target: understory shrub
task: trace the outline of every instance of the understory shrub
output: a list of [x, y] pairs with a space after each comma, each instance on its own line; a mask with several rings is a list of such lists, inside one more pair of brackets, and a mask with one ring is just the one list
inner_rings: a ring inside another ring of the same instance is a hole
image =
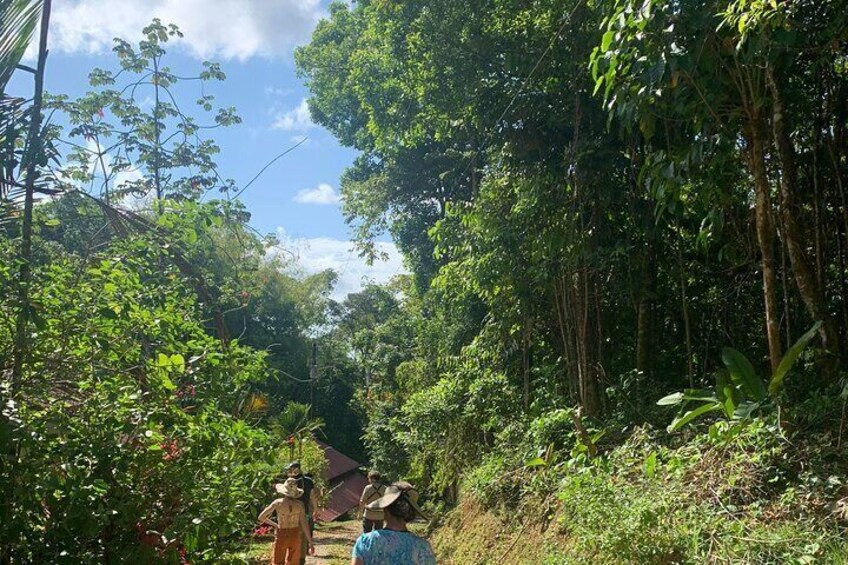
[[[4, 404], [0, 427], [3, 451], [0, 455], [0, 489], [4, 494], [0, 539], [16, 563], [86, 563], [215, 562], [231, 542], [250, 528], [267, 492], [275, 453], [269, 434], [251, 424], [251, 383], [267, 377], [263, 355], [232, 341], [227, 343], [208, 334], [203, 310], [194, 293], [168, 261], [167, 252], [142, 238], [114, 245], [99, 258], [85, 262], [72, 257], [56, 257], [35, 267], [32, 301], [35, 305], [28, 368], [16, 393], [5, 375], [2, 380]], [[13, 304], [9, 271], [0, 271], [0, 319], [12, 320]], [[10, 332], [0, 332], [0, 350], [10, 351]]]
[[[514, 457], [490, 455], [464, 479], [464, 492], [504, 521], [505, 531], [514, 531], [516, 519], [547, 532], [551, 547], [543, 563], [556, 564], [599, 563], [605, 564], [736, 563], [762, 564], [845, 563], [848, 547], [844, 541], [848, 504], [844, 459], [842, 467], [822, 462], [834, 458], [823, 437], [786, 439], [773, 424], [757, 418], [748, 423], [715, 422], [707, 434], [675, 436], [645, 426], [632, 429], [624, 442], [592, 458], [574, 457], [575, 450], [566, 444], [562, 452], [542, 464], [530, 466]], [[545, 437], [534, 432], [522, 436], [504, 430], [501, 439], [523, 437], [524, 441], [498, 453], [515, 453], [533, 448], [531, 439]], [[545, 429], [548, 425], [536, 420], [527, 425], [530, 430]]]

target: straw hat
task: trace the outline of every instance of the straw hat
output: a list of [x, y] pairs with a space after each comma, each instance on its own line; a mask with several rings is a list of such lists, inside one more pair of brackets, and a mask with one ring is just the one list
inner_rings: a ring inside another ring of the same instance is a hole
[[418, 491], [408, 482], [401, 481], [393, 483], [386, 488], [383, 496], [367, 505], [367, 508], [374, 510], [383, 510], [395, 502], [398, 498], [403, 497], [408, 501], [418, 514], [426, 519], [426, 516], [420, 508], [417, 503], [419, 496]]
[[297, 486], [297, 479], [289, 478], [283, 483], [274, 485], [276, 492], [286, 497], [290, 498], [299, 499], [305, 491]]

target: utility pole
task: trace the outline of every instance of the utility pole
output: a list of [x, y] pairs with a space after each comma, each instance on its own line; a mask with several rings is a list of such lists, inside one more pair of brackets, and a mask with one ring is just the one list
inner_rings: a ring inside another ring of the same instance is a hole
[[313, 413], [314, 397], [314, 391], [315, 385], [318, 379], [317, 356], [317, 343], [313, 341], [312, 348], [312, 352], [310, 366], [310, 412]]

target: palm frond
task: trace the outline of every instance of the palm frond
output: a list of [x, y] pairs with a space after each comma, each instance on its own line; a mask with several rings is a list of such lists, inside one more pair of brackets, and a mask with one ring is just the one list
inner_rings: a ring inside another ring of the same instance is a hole
[[[33, 112], [32, 106], [27, 106], [24, 99], [0, 95], [0, 229], [10, 222], [16, 222], [20, 216], [20, 207], [23, 202], [24, 182], [21, 178], [21, 170], [25, 149], [25, 140]], [[39, 165], [33, 188], [35, 194], [43, 196], [54, 196], [61, 193], [64, 188], [61, 181], [52, 169], [45, 165], [51, 163], [58, 163], [59, 153], [50, 135], [50, 124], [44, 124], [40, 133], [41, 153], [38, 157], [39, 162], [45, 164]]]
[[290, 401], [277, 417], [273, 427], [282, 438], [293, 437], [299, 438], [307, 434], [310, 434], [324, 427], [323, 419], [310, 417], [310, 405]]
[[0, 93], [4, 92], [5, 88], [15, 69], [23, 56], [30, 41], [36, 29], [42, 7], [42, 0], [0, 0]]
[[22, 114], [23, 100], [0, 96], [0, 227], [15, 216], [16, 203], [20, 201], [20, 188], [15, 181], [19, 155], [17, 144], [23, 133]]

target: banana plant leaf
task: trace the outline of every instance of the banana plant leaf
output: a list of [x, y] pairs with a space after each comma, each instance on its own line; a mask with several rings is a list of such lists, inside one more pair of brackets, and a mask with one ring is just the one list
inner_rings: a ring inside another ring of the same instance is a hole
[[710, 403], [706, 403], [694, 409], [689, 411], [678, 417], [668, 426], [667, 431], [669, 432], [673, 432], [678, 430], [685, 425], [704, 414], [714, 411], [723, 410], [723, 406], [720, 402], [716, 401]]
[[744, 355], [735, 349], [725, 346], [722, 350], [722, 360], [729, 372], [732, 381], [745, 396], [749, 400], [758, 402], [764, 400], [767, 396], [767, 389], [761, 378], [757, 375], [752, 365]]
[[782, 358], [769, 384], [768, 392], [771, 397], [776, 396], [779, 391], [786, 376], [806, 346], [820, 328], [822, 323], [819, 321], [814, 324], [805, 334], [801, 336]]

